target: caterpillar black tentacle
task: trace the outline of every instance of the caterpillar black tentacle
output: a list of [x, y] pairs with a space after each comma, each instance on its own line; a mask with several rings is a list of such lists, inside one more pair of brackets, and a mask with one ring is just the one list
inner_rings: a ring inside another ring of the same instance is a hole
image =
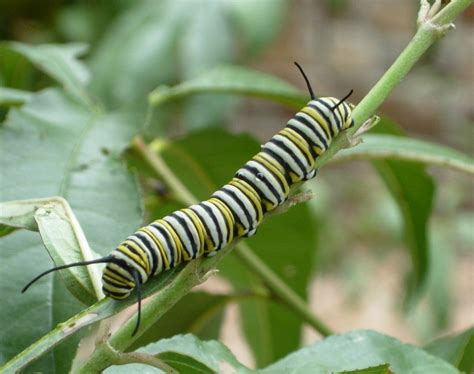
[[47, 273], [69, 267], [93, 264], [102, 262], [106, 264], [103, 273], [103, 290], [106, 295], [114, 299], [126, 299], [133, 290], [137, 288], [139, 314], [133, 335], [137, 332], [140, 322], [141, 300], [141, 287], [149, 278], [174, 267], [184, 261], [188, 261], [203, 256], [212, 256], [236, 239], [254, 235], [264, 216], [287, 201], [292, 186], [296, 183], [314, 178], [317, 172], [315, 165], [316, 159], [327, 150], [333, 138], [341, 131], [353, 126], [354, 122], [351, 115], [353, 105], [344, 101], [352, 94], [352, 90], [341, 100], [331, 97], [316, 98], [308, 79], [300, 65], [295, 63], [306, 81], [311, 100], [289, 120], [286, 126], [261, 147], [261, 150], [239, 169], [230, 181], [212, 195], [208, 200], [174, 212], [141, 228], [121, 243], [117, 247], [110, 255], [100, 259], [61, 266], [49, 270], [41, 274], [31, 281], [23, 290]]

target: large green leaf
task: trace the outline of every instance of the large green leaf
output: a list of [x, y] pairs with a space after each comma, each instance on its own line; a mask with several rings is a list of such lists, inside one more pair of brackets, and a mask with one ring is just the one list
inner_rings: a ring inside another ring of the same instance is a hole
[[216, 93], [240, 95], [246, 95], [264, 98], [295, 107], [299, 107], [308, 101], [308, 97], [286, 82], [272, 76], [245, 68], [234, 66], [222, 66], [205, 73], [194, 79], [182, 83], [173, 87], [160, 86], [150, 93], [149, 98], [150, 104], [154, 106], [160, 105], [171, 100], [181, 99], [190, 95]]
[[[217, 188], [228, 181], [236, 170], [249, 158], [260, 149], [258, 144], [248, 136], [232, 136], [221, 130], [210, 130], [197, 133], [167, 145], [155, 144], [156, 149], [161, 152], [167, 163], [185, 185], [200, 199], [205, 199]], [[270, 268], [280, 275], [285, 282], [304, 298], [309, 280], [315, 251], [315, 226], [306, 206], [302, 204], [291, 209], [284, 214], [272, 217], [260, 227], [255, 237], [246, 240], [246, 242]], [[282, 305], [255, 299], [240, 302], [245, 333], [259, 365], [266, 364], [298, 347], [300, 339], [301, 321]], [[264, 286], [256, 276], [245, 268], [234, 256], [230, 256], [222, 263], [220, 274], [230, 280], [236, 289], [260, 291]], [[165, 206], [151, 211], [155, 219], [170, 212]]]
[[[232, 372], [247, 373], [251, 371], [238, 361], [229, 349], [221, 343], [217, 341], [202, 341], [192, 335], [179, 335], [169, 339], [164, 339], [156, 343], [151, 344], [139, 350], [141, 352], [153, 355], [161, 359], [167, 364], [182, 374], [205, 373], [227, 373]], [[127, 373], [132, 372], [143, 373], [146, 367], [143, 365], [127, 365], [119, 368], [113, 367], [105, 370], [105, 373]]]
[[[51, 276], [48, 282], [41, 282], [30, 290], [27, 294], [21, 294], [20, 291], [26, 280], [33, 275], [50, 266], [50, 260], [44, 255], [42, 246], [38, 233], [19, 231], [0, 239], [0, 273], [2, 277], [0, 284], [1, 294], [4, 298], [0, 313], [1, 326], [0, 331], [0, 366], [23, 349], [72, 315], [80, 311], [84, 307], [65, 289], [63, 280], [57, 275]], [[29, 368], [29, 372], [68, 372], [73, 357], [77, 346], [79, 336], [72, 338], [48, 355], [43, 357]]]
[[[103, 299], [88, 308], [81, 311], [66, 321], [70, 313], [66, 317], [64, 307], [68, 302], [65, 295], [60, 294], [55, 303], [61, 313], [57, 318], [64, 322], [59, 324], [53, 330], [36, 341], [26, 349], [3, 366], [0, 369], [9, 372], [16, 372], [23, 369], [60, 343], [68, 339], [79, 330], [117, 314], [136, 303], [136, 298], [129, 298], [119, 301], [108, 298]], [[166, 272], [148, 282], [143, 288], [143, 298], [148, 297], [164, 289], [172, 282], [178, 291], [164, 295], [162, 293], [158, 296], [161, 307], [158, 311], [162, 313], [172, 306], [174, 301], [179, 297], [175, 293], [187, 293], [190, 289], [186, 285], [192, 277], [192, 273], [197, 271], [198, 261], [194, 261], [188, 268], [182, 266]], [[38, 294], [37, 300], [33, 299], [33, 303], [25, 298], [9, 299], [18, 303], [19, 311], [21, 308], [23, 318], [16, 317], [12, 324], [21, 323], [29, 327], [34, 335], [38, 335], [38, 325], [29, 326], [29, 319], [38, 307], [38, 302], [45, 300], [44, 292], [41, 285], [30, 291]], [[27, 267], [23, 266], [23, 270], [36, 265], [39, 261], [31, 261], [27, 259], [36, 259], [40, 245], [29, 250], [27, 254], [19, 259], [16, 257], [12, 260], [18, 267], [25, 263], [32, 264]], [[25, 245], [28, 249], [28, 242], [23, 235], [32, 233], [17, 232], [4, 240], [9, 240], [16, 237], [16, 241], [10, 243], [10, 247]], [[6, 347], [5, 352], [15, 352], [12, 347], [16, 347], [15, 341], [10, 340], [12, 331], [5, 329], [10, 334], [8, 339], [2, 340]], [[209, 270], [214, 266], [218, 259], [214, 258], [201, 265]], [[14, 292], [18, 292], [16, 284], [21, 283], [22, 279], [11, 284], [9, 288], [5, 287], [9, 292], [15, 286]], [[56, 319], [51, 315], [51, 311], [45, 309], [54, 326]], [[5, 269], [17, 269], [6, 260]], [[7, 309], [2, 309], [2, 314], [9, 317]], [[142, 312], [146, 313], [147, 305], [143, 305]], [[23, 278], [20, 270], [15, 275]], [[49, 291], [48, 297], [56, 296]], [[19, 280], [12, 275], [11, 280]], [[26, 338], [30, 338], [30, 334], [25, 334]], [[29, 309], [31, 313], [23, 313]], [[3, 361], [8, 357], [2, 357]], [[22, 342], [22, 338], [17, 340]]]
[[245, 36], [241, 41], [245, 49], [247, 54], [254, 56], [261, 53], [264, 46], [272, 40], [282, 27], [285, 14], [287, 9], [288, 3], [282, 0], [261, 0], [254, 2], [235, 0], [231, 0], [227, 2], [233, 9], [235, 21], [239, 29], [238, 31]]
[[[259, 1], [258, 4], [246, 5], [236, 1], [221, 2], [209, 0], [163, 0], [159, 2], [151, 0], [134, 3], [127, 11], [123, 12], [107, 31], [92, 56], [93, 74], [98, 78], [93, 81], [93, 90], [109, 104], [115, 107], [143, 100], [150, 91], [159, 85], [172, 83], [177, 80], [192, 78], [206, 70], [217, 65], [245, 59], [246, 54], [261, 50], [273, 38], [283, 16], [284, 5], [283, 1]], [[192, 100], [190, 106], [185, 106], [190, 119], [193, 112], [201, 116], [192, 120], [201, 123], [215, 121], [227, 113], [228, 105], [221, 105], [220, 112], [217, 104], [205, 100], [202, 108], [198, 107], [202, 100]], [[184, 126], [192, 126], [192, 122], [186, 122]], [[208, 112], [208, 118], [204, 107]]]
[[[182, 80], [188, 80], [221, 64], [227, 64], [233, 60], [236, 41], [233, 38], [232, 24], [229, 20], [228, 7], [222, 6], [222, 3], [211, 0], [199, 0], [194, 3], [200, 3], [193, 11], [183, 32], [182, 39], [179, 45], [180, 49], [180, 57], [188, 63], [183, 63], [182, 74]], [[231, 98], [220, 95], [192, 96], [187, 100], [183, 116], [183, 123], [187, 128], [196, 129], [223, 123], [232, 102]]]
[[[52, 89], [34, 95], [29, 102], [20, 108], [11, 109], [4, 124], [0, 129], [0, 168], [1, 172], [0, 201], [40, 198], [58, 195], [67, 198], [79, 220], [92, 248], [102, 254], [107, 254], [128, 233], [134, 231], [141, 221], [141, 209], [136, 181], [121, 162], [120, 155], [138, 128], [137, 119], [124, 113], [100, 113], [73, 97]], [[58, 311], [67, 301], [58, 304], [54, 277], [50, 276], [42, 280], [25, 295], [20, 295], [10, 288], [11, 279], [4, 277], [0, 280], [1, 295], [10, 300], [30, 300], [30, 292], [39, 292], [46, 303], [40, 308], [29, 304], [22, 310], [29, 310], [28, 317], [22, 323], [32, 331], [27, 340], [31, 343], [43, 333], [33, 327], [44, 313], [48, 313], [50, 324], [44, 324], [50, 329], [53, 320], [50, 316], [64, 315]], [[47, 257], [41, 247], [39, 237], [35, 236], [37, 245], [29, 263], [38, 265], [25, 267], [14, 284], [23, 285], [41, 271], [51, 267], [37, 259]], [[9, 258], [23, 247], [20, 240], [9, 240], [8, 236], [0, 239], [0, 259]], [[13, 344], [17, 352], [24, 347], [25, 340], [18, 338], [22, 331], [12, 330], [9, 335], [9, 344]], [[2, 329], [16, 323], [18, 315], [11, 313], [1, 319]], [[19, 265], [27, 263], [24, 259]], [[1, 360], [10, 358], [6, 355]]]
[[440, 338], [423, 347], [426, 351], [447, 361], [465, 373], [472, 373], [474, 369], [474, 326], [460, 333]]
[[[429, 260], [428, 225], [431, 213], [435, 190], [433, 179], [426, 173], [424, 165], [414, 161], [388, 160], [373, 160], [373, 164], [381, 177], [398, 206], [403, 220], [404, 239], [410, 252], [413, 269], [409, 278], [409, 291], [407, 301], [412, 302], [423, 288], [429, 269]], [[378, 133], [402, 136], [401, 130], [394, 124], [385, 119], [373, 130]]]
[[107, 104], [113, 107], [144, 101], [148, 92], [152, 90], [159, 82], [168, 82], [172, 77], [173, 69], [175, 65], [175, 54], [176, 44], [181, 32], [179, 27], [182, 21], [186, 19], [187, 10], [185, 4], [181, 1], [173, 1], [165, 0], [160, 2], [152, 1], [144, 1], [135, 3], [118, 17], [107, 30], [91, 58], [91, 67], [95, 78], [91, 85], [92, 90]]
[[394, 159], [424, 163], [429, 164], [456, 169], [467, 173], [474, 174], [474, 159], [460, 152], [445, 146], [417, 139], [413, 139], [390, 135], [381, 135], [367, 134], [362, 137], [363, 143], [351, 148], [341, 150], [334, 159], [334, 161], [341, 161], [353, 159]]
[[297, 374], [302, 373], [325, 374], [329, 372], [338, 372], [356, 370], [387, 364], [394, 373], [413, 374], [429, 373], [434, 374], [440, 374], [459, 373], [456, 369], [446, 362], [414, 346], [402, 343], [394, 338], [373, 331], [361, 330], [338, 335], [335, 335], [315, 343], [289, 355], [283, 359], [258, 372], [264, 374], [292, 373]]
[[71, 44], [55, 45], [51, 44], [35, 45], [31, 45], [15, 42], [1, 44], [0, 49], [9, 49], [21, 55], [27, 59], [39, 69], [61, 84], [67, 91], [83, 100], [88, 100], [85, 90], [85, 87], [90, 78], [89, 70], [76, 58], [87, 51], [87, 45], [83, 44]]

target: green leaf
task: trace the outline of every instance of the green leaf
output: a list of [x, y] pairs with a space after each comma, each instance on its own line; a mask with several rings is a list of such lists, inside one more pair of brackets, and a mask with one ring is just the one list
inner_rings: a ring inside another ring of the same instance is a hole
[[284, 81], [269, 75], [248, 69], [235, 66], [222, 66], [203, 74], [196, 78], [173, 87], [160, 86], [150, 93], [149, 97], [149, 101], [152, 106], [156, 106], [161, 105], [167, 101], [180, 99], [192, 95], [206, 93], [213, 93], [245, 95], [253, 96], [267, 99], [294, 107], [300, 107], [308, 101], [307, 95], [302, 94], [295, 88]]
[[38, 231], [38, 227], [34, 215], [38, 207], [41, 206], [41, 201], [37, 199], [31, 200], [20, 200], [0, 203], [0, 224], [14, 228], [21, 228], [33, 231]]
[[376, 135], [366, 134], [362, 138], [364, 142], [355, 147], [341, 150], [334, 159], [334, 161], [343, 161], [353, 159], [394, 159], [408, 161], [417, 162], [455, 169], [467, 173], [474, 174], [474, 159], [460, 152], [445, 146], [421, 140], [406, 138], [390, 135]]
[[[397, 160], [373, 160], [372, 162], [398, 206], [403, 220], [404, 239], [410, 252], [413, 270], [408, 280], [408, 287], [407, 305], [413, 302], [422, 290], [429, 270], [429, 259], [428, 224], [432, 209], [435, 187], [433, 180], [425, 171], [425, 167], [418, 162], [413, 162]], [[396, 136], [402, 136], [401, 130], [394, 124], [384, 118], [374, 130], [378, 133], [389, 134]]]
[[[213, 340], [209, 341], [202, 341], [192, 335], [188, 334], [186, 335], [179, 335], [169, 339], [164, 339], [156, 343], [151, 344], [139, 350], [141, 352], [151, 354], [161, 359], [180, 373], [226, 373], [233, 372], [246, 373], [251, 371], [238, 361], [229, 349], [221, 343]], [[126, 366], [118, 370], [115, 368], [105, 370], [105, 373], [121, 373], [130, 372], [131, 368]]]
[[91, 68], [95, 77], [91, 88], [105, 103], [112, 107], [118, 107], [138, 102], [145, 101], [147, 94], [160, 82], [169, 82], [172, 77], [174, 68], [176, 64], [175, 50], [181, 34], [180, 25], [187, 19], [186, 15], [189, 7], [189, 2], [163, 0], [159, 2], [151, 1], [136, 2], [118, 17], [107, 30], [103, 39], [99, 43], [91, 59]]
[[[259, 150], [259, 144], [247, 136], [232, 136], [221, 130], [208, 130], [199, 132], [170, 144], [155, 143], [155, 148], [160, 151], [166, 162], [185, 185], [200, 199], [205, 199], [221, 185], [230, 180], [234, 172]], [[316, 228], [306, 205], [300, 204], [284, 214], [273, 216], [261, 226], [255, 236], [246, 240], [247, 244], [291, 287], [301, 296], [305, 298], [315, 253], [315, 238]], [[240, 302], [244, 329], [248, 341], [255, 355], [259, 365], [267, 364], [295, 349], [300, 345], [301, 322], [295, 315], [279, 304], [255, 299]], [[228, 279], [237, 290], [258, 292], [265, 288], [253, 273], [249, 272], [235, 256], [230, 256], [222, 262], [220, 274]], [[166, 209], [153, 210], [153, 216], [158, 217], [168, 213]]]
[[471, 327], [461, 333], [440, 338], [430, 343], [423, 348], [431, 354], [439, 357], [450, 363], [465, 373], [472, 373], [474, 369], [474, 327]]
[[31, 97], [31, 92], [26, 91], [22, 90], [4, 87], [0, 87], [0, 106], [10, 106], [21, 105], [28, 101]]
[[[40, 282], [26, 294], [21, 294], [20, 291], [29, 275], [25, 279], [25, 274], [35, 274], [51, 265], [48, 257], [43, 255], [43, 248], [37, 233], [19, 231], [1, 239], [0, 245], [1, 249], [0, 273], [2, 277], [0, 281], [1, 294], [4, 298], [0, 312], [1, 327], [0, 332], [0, 366], [33, 342], [39, 337], [45, 335], [58, 324], [82, 309], [83, 305], [73, 298], [66, 289], [62, 280], [58, 275], [51, 276], [48, 282]], [[50, 354], [41, 358], [30, 367], [31, 372], [68, 372], [80, 335], [69, 340], [56, 349]]]
[[235, 21], [239, 29], [238, 31], [243, 35], [242, 42], [247, 54], [253, 56], [260, 54], [266, 45], [272, 41], [281, 29], [284, 21], [284, 18], [288, 3], [281, 0], [260, 0], [257, 2], [252, 2], [236, 0], [229, 0], [226, 4], [231, 7], [234, 15]]
[[379, 365], [362, 369], [352, 370], [348, 371], [338, 372], [338, 374], [393, 374], [388, 364], [382, 364], [384, 365]]
[[[179, 54], [183, 61], [182, 80], [190, 79], [219, 65], [231, 63], [235, 49], [232, 28], [227, 5], [223, 7], [223, 3], [210, 0], [199, 0], [194, 3], [194, 9], [183, 32], [182, 40], [179, 46], [180, 50]], [[199, 95], [188, 98], [183, 113], [183, 124], [189, 129], [197, 129], [206, 127], [210, 125], [222, 124], [230, 109], [234, 98], [227, 97], [220, 95]]]
[[[133, 232], [141, 222], [141, 209], [138, 190], [135, 179], [127, 170], [120, 159], [120, 155], [137, 129], [137, 119], [125, 113], [99, 113], [72, 97], [57, 90], [49, 90], [33, 95], [29, 102], [20, 108], [11, 108], [4, 126], [0, 127], [0, 180], [0, 201], [40, 198], [58, 195], [67, 199], [78, 219], [92, 248], [102, 255], [108, 254], [128, 233]], [[20, 295], [9, 288], [10, 280], [3, 277], [0, 281], [0, 293], [9, 300], [28, 299], [31, 291], [37, 288], [42, 292], [45, 302], [49, 298], [58, 299], [48, 293], [54, 291], [53, 276], [46, 276], [25, 295]], [[19, 273], [18, 285], [23, 285], [40, 272], [52, 266], [35, 260], [38, 265], [27, 267]], [[22, 243], [4, 247], [3, 242], [12, 235], [0, 239], [0, 262], [20, 249]], [[1, 329], [16, 323], [17, 315], [11, 314], [1, 319]], [[42, 308], [30, 308], [28, 314], [34, 321], [36, 314], [40, 315]], [[57, 305], [46, 303], [43, 308], [51, 314]], [[17, 330], [12, 330], [8, 339], [14, 342], [17, 338]], [[41, 246], [35, 246], [39, 256], [47, 258]], [[35, 330], [35, 339], [41, 335]], [[69, 254], [61, 253], [66, 260]], [[46, 289], [40, 285], [49, 285]], [[39, 237], [35, 236], [39, 245]], [[3, 360], [10, 358], [6, 355]]]
[[[50, 283], [43, 282], [30, 291], [36, 296], [32, 301], [26, 297], [15, 299], [11, 297], [7, 299], [18, 306], [19, 313], [9, 325], [2, 321], [2, 330], [8, 333], [8, 339], [3, 339], [9, 351], [12, 341], [20, 343], [17, 348], [24, 348], [23, 337], [29, 342], [38, 335], [42, 337], [1, 367], [0, 371], [15, 372], [22, 370], [54, 347], [72, 336], [79, 330], [117, 314], [123, 311], [136, 303], [136, 299], [130, 298], [118, 301], [106, 298], [83, 310], [65, 322], [66, 317], [62, 314], [58, 316], [58, 320], [62, 322], [46, 335], [38, 333], [39, 327], [48, 327], [43, 323], [29, 325], [30, 318], [36, 321], [35, 312], [24, 313], [25, 310], [34, 311], [45, 301], [44, 292], [47, 287], [49, 298], [54, 297], [54, 305], [59, 304], [65, 306], [73, 299], [61, 294], [56, 297], [55, 288], [50, 287]], [[2, 240], [16, 240], [9, 242], [4, 242], [6, 247], [14, 249], [20, 247], [28, 250], [15, 252], [11, 250], [6, 252], [14, 254], [11, 262], [0, 262], [0, 270], [7, 269], [1, 274], [14, 275], [8, 279], [14, 280], [6, 285], [0, 283], [2, 287], [11, 293], [13, 288], [18, 293], [17, 285], [23, 282], [23, 274], [18, 269], [26, 270], [42, 264], [41, 256], [38, 255], [40, 246], [30, 237], [24, 237], [33, 233], [18, 232]], [[182, 266], [166, 272], [146, 283], [143, 288], [143, 298], [148, 297], [165, 288], [173, 281], [179, 291], [196, 270], [198, 260], [192, 263], [187, 267]], [[162, 310], [166, 311], [173, 303], [174, 298], [178, 297], [175, 293], [171, 295], [161, 295]], [[32, 335], [20, 331], [21, 337], [15, 340], [15, 329], [10, 329], [11, 325], [16, 328], [17, 324], [29, 327]], [[14, 308], [1, 308], [0, 315], [11, 318], [10, 310], [17, 310]], [[214, 267], [217, 259], [212, 258], [203, 265], [208, 270]], [[52, 314], [47, 307], [41, 311], [49, 313], [50, 319]], [[0, 357], [2, 364], [9, 356]], [[189, 287], [184, 286], [184, 292], [189, 292]], [[12, 354], [19, 351], [12, 348]], [[55, 318], [50, 324], [56, 325]], [[30, 265], [21, 267], [26, 263]], [[147, 309], [145, 304], [143, 310]], [[38, 321], [43, 317], [39, 316]]]
[[[93, 257], [87, 243], [80, 243], [83, 236], [82, 232], [78, 233], [79, 228], [75, 229], [72, 222], [75, 218], [69, 216], [68, 207], [64, 206], [66, 202], [59, 201], [41, 208], [38, 208], [34, 215], [36, 220], [43, 243], [48, 251], [56, 266], [64, 265], [88, 259], [99, 258], [97, 255]], [[71, 293], [86, 305], [91, 305], [99, 298], [100, 294], [95, 293], [91, 278], [92, 278], [98, 286], [100, 280], [100, 276], [98, 272], [90, 273], [95, 268], [85, 267], [74, 267], [61, 271], [65, 284]], [[83, 249], [89, 253], [82, 253], [81, 244], [88, 247]]]
[[[284, 15], [284, 5], [282, 1], [259, 1], [258, 4], [245, 5], [240, 2], [218, 2], [210, 0], [163, 0], [159, 2], [151, 1], [135, 2], [128, 10], [122, 13], [107, 31], [92, 57], [92, 68], [96, 78], [93, 83], [94, 92], [113, 108], [142, 101], [151, 90], [161, 84], [169, 84], [179, 79], [187, 79], [192, 78], [206, 70], [221, 64], [234, 63], [238, 60], [245, 60], [245, 54], [262, 50], [265, 44], [269, 43], [279, 26]], [[204, 98], [192, 99], [187, 116], [198, 124], [215, 122], [227, 113], [228, 105], [220, 106]], [[197, 106], [205, 100], [203, 106], [210, 113], [208, 117], [202, 107]], [[196, 112], [201, 117], [192, 119], [192, 112]], [[192, 122], [186, 122], [185, 126], [191, 126]], [[229, 99], [220, 97], [218, 101], [225, 100]], [[259, 21], [258, 26], [253, 23]]]
[[[44, 244], [54, 262], [58, 266], [94, 258], [82, 231], [66, 200], [58, 197], [22, 200], [0, 203], [0, 223], [11, 227], [11, 231], [5, 231], [4, 235], [12, 232], [16, 228], [22, 228], [34, 231], [39, 231]], [[95, 280], [96, 288], [99, 289], [100, 275], [90, 267], [75, 267], [60, 271], [67, 287], [75, 296], [85, 304], [89, 305], [96, 301], [100, 293], [94, 293], [91, 278]]]
[[89, 72], [85, 65], [76, 59], [87, 51], [88, 45], [78, 43], [58, 45], [53, 44], [31, 45], [15, 42], [11, 42], [2, 45], [1, 47], [10, 49], [20, 54], [26, 58], [39, 69], [62, 85], [67, 91], [81, 99], [88, 100], [85, 91], [85, 87], [89, 80], [90, 76]]
[[356, 370], [388, 364], [391, 371], [395, 373], [413, 374], [418, 373], [442, 374], [459, 373], [454, 367], [442, 360], [429, 354], [421, 349], [411, 345], [405, 344], [391, 337], [370, 330], [359, 330], [330, 337], [294, 352], [283, 359], [258, 372], [262, 374], [297, 373], [311, 373], [315, 374]]
[[185, 333], [191, 333], [202, 339], [217, 339], [219, 335], [224, 309], [228, 302], [232, 301], [232, 298], [226, 295], [211, 294], [204, 292], [192, 292], [181, 299], [159, 320], [139, 338], [129, 350], [134, 350], [137, 348], [164, 338], [169, 338], [175, 335]]

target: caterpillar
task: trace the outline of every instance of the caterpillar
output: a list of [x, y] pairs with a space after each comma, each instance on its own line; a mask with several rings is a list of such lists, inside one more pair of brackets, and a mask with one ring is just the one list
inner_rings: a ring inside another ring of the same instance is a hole
[[264, 216], [285, 202], [292, 186], [299, 182], [308, 180], [316, 176], [317, 171], [315, 164], [316, 159], [327, 150], [333, 138], [340, 132], [354, 125], [351, 113], [354, 106], [344, 101], [352, 94], [352, 90], [341, 100], [331, 97], [316, 98], [305, 72], [299, 64], [295, 62], [306, 83], [311, 100], [288, 121], [287, 125], [267, 142], [261, 146], [261, 150], [240, 168], [229, 182], [212, 194], [208, 200], [174, 212], [139, 229], [116, 247], [110, 255], [94, 260], [73, 263], [52, 268], [38, 275], [23, 288], [23, 293], [35, 282], [48, 273], [74, 266], [80, 266], [101, 263], [106, 263], [102, 277], [104, 294], [114, 299], [125, 299], [136, 288], [138, 303], [138, 313], [136, 325], [132, 335], [137, 332], [140, 324], [141, 306], [141, 286], [151, 277], [176, 266], [184, 261], [189, 261], [198, 257], [215, 255], [218, 251], [237, 239], [254, 235]]

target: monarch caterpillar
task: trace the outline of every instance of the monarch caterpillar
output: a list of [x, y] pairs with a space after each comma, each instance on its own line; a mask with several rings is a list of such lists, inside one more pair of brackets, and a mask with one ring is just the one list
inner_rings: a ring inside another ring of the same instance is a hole
[[174, 212], [139, 229], [125, 240], [108, 256], [94, 260], [73, 263], [52, 268], [38, 275], [23, 288], [23, 293], [35, 282], [48, 273], [66, 268], [101, 263], [106, 263], [102, 277], [104, 294], [114, 299], [125, 299], [136, 288], [138, 301], [138, 317], [132, 336], [139, 330], [141, 311], [141, 286], [151, 277], [165, 270], [173, 268], [184, 261], [188, 261], [203, 256], [212, 256], [236, 239], [254, 235], [264, 216], [285, 202], [289, 195], [290, 189], [295, 183], [313, 178], [316, 174], [315, 161], [329, 146], [333, 138], [341, 131], [353, 126], [354, 122], [351, 115], [353, 105], [344, 101], [352, 94], [352, 90], [341, 100], [331, 97], [316, 98], [308, 79], [301, 66], [295, 62], [306, 83], [311, 99], [308, 103], [289, 120], [286, 126], [261, 147], [261, 151], [254, 156], [237, 171], [231, 181], [211, 195], [210, 199]]

